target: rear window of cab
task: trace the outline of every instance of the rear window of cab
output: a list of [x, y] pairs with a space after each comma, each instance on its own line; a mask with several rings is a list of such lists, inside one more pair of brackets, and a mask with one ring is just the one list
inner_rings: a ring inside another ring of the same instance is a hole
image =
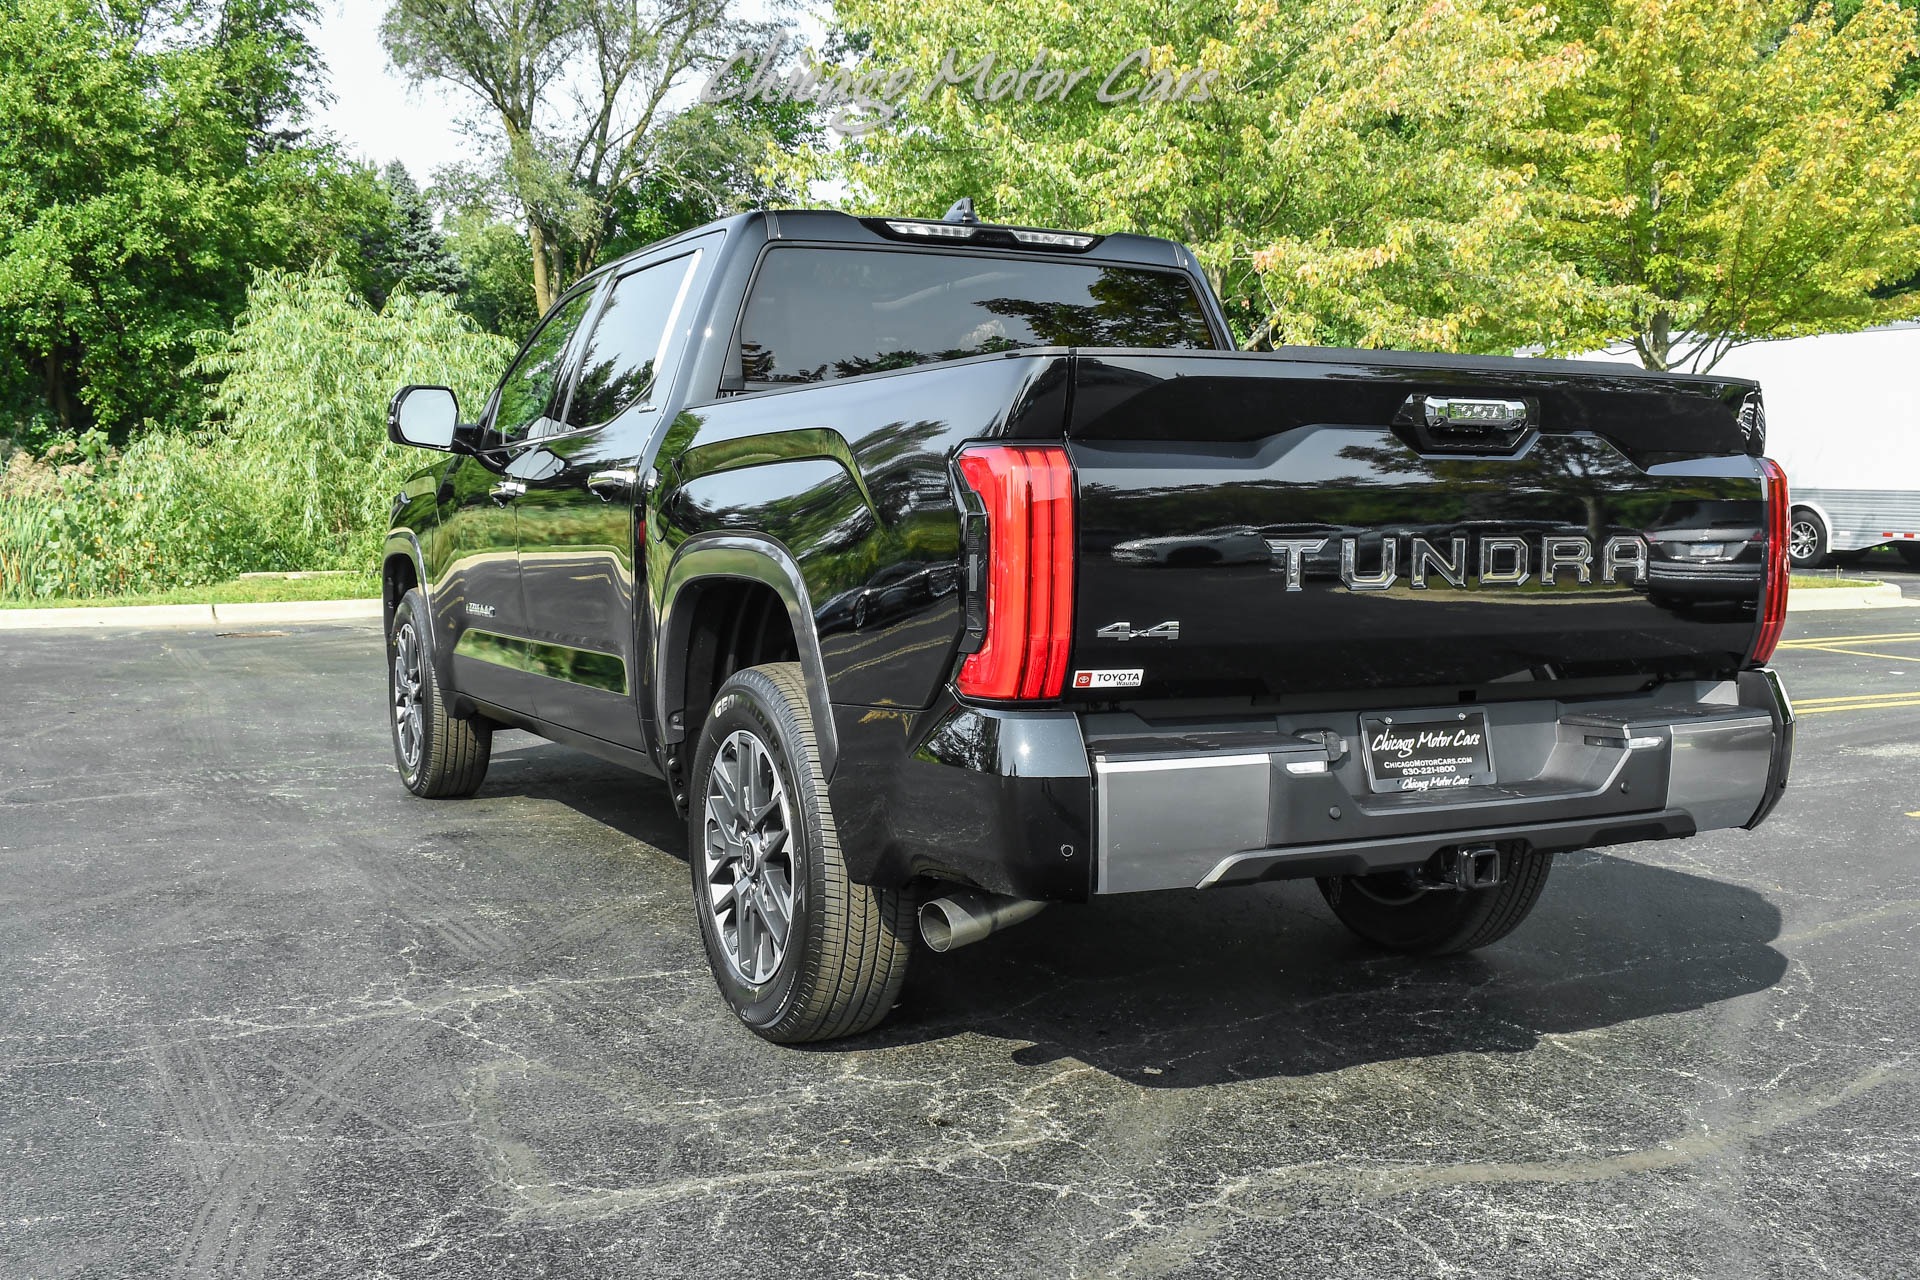
[[779, 246], [768, 251], [760, 265], [739, 327], [742, 370], [748, 388], [819, 382], [1034, 346], [1131, 347], [1166, 349], [1211, 349], [1216, 345], [1191, 281], [1182, 273], [1093, 262], [1005, 257], [979, 253]]

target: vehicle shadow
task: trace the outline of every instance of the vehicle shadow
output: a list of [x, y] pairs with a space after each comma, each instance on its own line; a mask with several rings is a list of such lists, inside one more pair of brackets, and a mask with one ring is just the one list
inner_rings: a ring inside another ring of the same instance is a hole
[[1770, 945], [1782, 925], [1777, 908], [1750, 889], [1613, 855], [1562, 854], [1536, 911], [1512, 936], [1479, 954], [1429, 959], [1385, 954], [1359, 941], [1334, 920], [1310, 881], [1213, 892], [1139, 895], [1050, 910], [1030, 923], [943, 957], [922, 952], [893, 1021], [848, 1047], [916, 1042], [974, 1031], [1023, 1042], [1012, 1059], [1033, 1066], [1069, 1057], [1147, 1087], [1180, 1088], [1267, 1077], [1311, 1075], [1376, 1062], [1451, 1054], [1529, 1051], [1544, 1037], [1582, 1032], [1706, 1006], [1767, 989], [1785, 974], [1787, 959]]
[[1920, 584], [1920, 562], [1910, 563], [1891, 546], [1883, 546], [1855, 559], [1844, 560], [1837, 566], [1841, 576], [1857, 576], [1861, 574], [1902, 585], [1903, 589]]
[[664, 781], [632, 772], [588, 754], [516, 733], [513, 739], [502, 739], [493, 756], [482, 794], [513, 794], [556, 801], [603, 825], [684, 861], [686, 856], [686, 826], [674, 809]]
[[[1150, 1088], [1180, 1088], [1277, 1076], [1306, 1076], [1369, 1063], [1458, 1053], [1526, 1052], [1546, 1037], [1593, 1030], [1710, 1005], [1765, 990], [1782, 978], [1788, 962], [1771, 944], [1782, 926], [1778, 908], [1752, 889], [1614, 854], [1561, 854], [1535, 913], [1507, 940], [1472, 955], [1427, 959], [1386, 954], [1361, 942], [1333, 919], [1310, 881], [1238, 889], [1134, 895], [1050, 908], [1032, 921], [955, 952], [937, 956], [919, 942], [906, 989], [892, 1018], [873, 1034], [813, 1047], [819, 1053], [860, 1052], [980, 1033], [1013, 1042], [1012, 1061], [1034, 1067], [1069, 1058]], [[685, 830], [662, 785], [590, 757], [529, 739], [497, 755], [485, 791], [549, 799], [678, 859], [686, 857]]]

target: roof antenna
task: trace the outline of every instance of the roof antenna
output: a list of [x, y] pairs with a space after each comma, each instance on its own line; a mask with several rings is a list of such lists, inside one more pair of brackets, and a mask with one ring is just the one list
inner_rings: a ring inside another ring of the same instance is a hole
[[975, 212], [972, 199], [968, 197], [962, 197], [954, 202], [942, 218], [942, 222], [972, 225], [979, 225], [979, 219]]

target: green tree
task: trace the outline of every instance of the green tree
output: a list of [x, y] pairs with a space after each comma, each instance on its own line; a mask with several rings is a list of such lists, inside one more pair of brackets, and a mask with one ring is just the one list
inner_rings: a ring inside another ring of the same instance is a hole
[[0, 351], [0, 398], [71, 436], [98, 422], [120, 439], [145, 422], [192, 421], [197, 415], [197, 386], [179, 375], [198, 331], [223, 328], [241, 304], [250, 268], [321, 252], [365, 209], [354, 180], [325, 151], [301, 144], [297, 128], [301, 103], [317, 91], [318, 61], [300, 29], [315, 13], [309, 0], [12, 0], [0, 29]]
[[388, 441], [385, 414], [392, 393], [409, 381], [451, 385], [469, 409], [477, 409], [512, 355], [512, 343], [477, 331], [443, 293], [395, 293], [378, 312], [357, 296], [336, 266], [325, 264], [301, 273], [269, 270], [256, 274], [246, 307], [229, 334], [203, 354], [195, 370], [212, 378], [210, 449], [242, 476], [277, 474], [274, 486], [242, 486], [253, 503], [251, 527], [275, 530], [356, 564], [371, 563], [393, 490], [402, 477], [422, 464], [422, 455]]
[[1542, 243], [1595, 287], [1567, 346], [1577, 349], [1626, 340], [1647, 368], [1709, 369], [1734, 345], [1761, 339], [1858, 328], [1915, 314], [1920, 296], [1897, 288], [1920, 272], [1920, 103], [1899, 87], [1915, 70], [1916, 16], [1888, 0], [1859, 0], [1844, 24], [1825, 3], [1811, 9], [1801, 0], [1581, 0], [1563, 5], [1567, 26], [1589, 49], [1588, 73], [1553, 96], [1550, 119], [1579, 145], [1542, 164], [1552, 205]]
[[380, 173], [379, 186], [387, 205], [387, 213], [360, 236], [361, 271], [366, 281], [355, 280], [360, 293], [378, 309], [392, 292], [457, 294], [466, 282], [462, 267], [434, 220], [433, 208], [401, 162], [393, 161]]
[[466, 90], [482, 113], [484, 130], [498, 146], [498, 168], [527, 237], [536, 310], [545, 311], [569, 279], [592, 267], [614, 228], [613, 201], [657, 166], [657, 130], [671, 115], [664, 102], [675, 86], [758, 28], [732, 19], [727, 0], [510, 0], [494, 6], [448, 6], [440, 0], [393, 0], [382, 26], [383, 39], [396, 66], [418, 81], [444, 80]]
[[654, 162], [626, 186], [605, 196], [606, 227], [599, 253], [603, 261], [724, 216], [751, 208], [789, 207], [806, 202], [805, 182], [791, 157], [825, 140], [815, 108], [785, 100], [776, 103], [731, 100], [696, 104], [672, 116], [659, 127]]
[[[906, 120], [883, 126], [829, 157], [863, 209], [936, 214], [964, 194], [994, 220], [1173, 236], [1193, 246], [1248, 345], [1313, 342], [1498, 350], [1560, 337], [1581, 282], [1526, 234], [1538, 215], [1531, 158], [1515, 158], [1515, 139], [1543, 134], [1545, 97], [1578, 75], [1582, 54], [1558, 39], [1546, 14], [1486, 0], [1336, 0], [1300, 6], [1269, 0], [1208, 0], [1174, 7], [1152, 0], [1121, 0], [1102, 9], [1099, 23], [1054, 0], [933, 0], [907, 7], [876, 0], [843, 0], [836, 10], [851, 29], [846, 44], [870, 49], [873, 66], [917, 71], [922, 89], [949, 49], [970, 50], [956, 67], [966, 84], [906, 99]], [[1067, 94], [982, 101], [1005, 71], [1024, 72], [1043, 52], [1047, 68], [1091, 71]], [[1097, 90], [1116, 67], [1120, 103], [1101, 103]], [[979, 78], [968, 63], [990, 49], [1002, 59]], [[1166, 93], [1191, 71], [1186, 94]], [[1126, 60], [1144, 47], [1146, 65]]]
[[450, 210], [445, 219], [449, 249], [458, 263], [465, 283], [457, 296], [457, 307], [489, 333], [515, 338], [525, 337], [541, 314], [535, 310], [531, 263], [524, 234], [483, 204], [469, 204]]

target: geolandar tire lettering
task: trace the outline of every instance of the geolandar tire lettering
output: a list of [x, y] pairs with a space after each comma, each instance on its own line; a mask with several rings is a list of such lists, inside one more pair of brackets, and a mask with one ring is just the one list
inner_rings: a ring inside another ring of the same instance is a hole
[[907, 891], [854, 884], [842, 857], [800, 666], [779, 662], [737, 672], [721, 688], [701, 731], [689, 789], [689, 856], [695, 912], [709, 963], [721, 992], [740, 1021], [769, 1041], [795, 1043], [859, 1034], [880, 1023], [896, 1002], [910, 953], [915, 903]]
[[426, 799], [471, 796], [485, 780], [490, 757], [491, 725], [477, 717], [462, 718], [451, 715], [435, 669], [435, 659], [424, 594], [417, 588], [408, 591], [394, 611], [387, 638], [390, 725], [397, 767], [408, 790]]

